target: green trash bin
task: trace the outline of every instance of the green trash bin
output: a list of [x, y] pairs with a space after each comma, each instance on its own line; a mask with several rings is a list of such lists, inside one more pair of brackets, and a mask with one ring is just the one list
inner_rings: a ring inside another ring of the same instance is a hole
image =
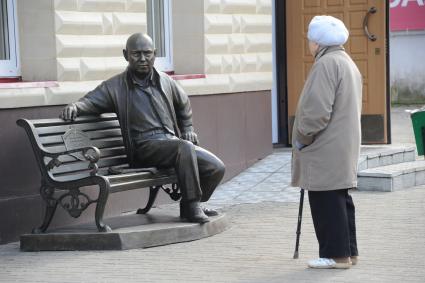
[[425, 135], [425, 108], [421, 108], [423, 109], [418, 109], [411, 111], [411, 117], [413, 128], [416, 143], [418, 154], [419, 156], [424, 155]]

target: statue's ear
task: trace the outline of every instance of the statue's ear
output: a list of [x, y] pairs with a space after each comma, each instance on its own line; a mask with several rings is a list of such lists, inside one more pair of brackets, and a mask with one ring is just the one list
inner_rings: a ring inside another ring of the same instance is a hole
[[123, 49], [123, 55], [126, 61], [128, 61], [128, 54], [126, 49]]

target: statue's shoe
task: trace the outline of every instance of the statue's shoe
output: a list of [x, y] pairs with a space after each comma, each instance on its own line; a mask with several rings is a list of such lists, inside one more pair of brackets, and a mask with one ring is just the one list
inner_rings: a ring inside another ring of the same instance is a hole
[[[215, 216], [219, 215], [219, 212], [213, 209], [208, 208], [203, 206], [201, 206], [202, 209], [205, 215], [209, 216], [207, 217]], [[184, 212], [184, 208], [183, 211], [183, 215], [182, 212], [182, 204], [180, 201], [180, 216], [181, 218], [185, 218]]]
[[213, 216], [217, 216], [219, 214], [218, 211], [205, 207], [202, 207], [203, 212], [208, 216], [210, 217]]
[[204, 223], [209, 222], [209, 218], [208, 217], [204, 212], [201, 206], [199, 201], [193, 201], [191, 202], [180, 202], [180, 217], [194, 223]]

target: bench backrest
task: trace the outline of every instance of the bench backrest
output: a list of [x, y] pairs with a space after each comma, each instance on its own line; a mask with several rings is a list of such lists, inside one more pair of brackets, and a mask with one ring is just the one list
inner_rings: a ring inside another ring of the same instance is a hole
[[79, 160], [72, 156], [63, 155], [58, 159], [62, 162], [61, 166], [49, 170], [46, 165], [50, 162], [51, 158], [45, 157], [42, 151], [57, 153], [66, 151], [66, 147], [64, 141], [64, 134], [70, 129], [75, 129], [84, 133], [89, 139], [90, 145], [98, 148], [101, 153], [101, 157], [98, 163], [99, 169], [98, 174], [102, 175], [107, 174], [109, 166], [128, 166], [127, 161], [126, 152], [118, 119], [116, 115], [107, 113], [97, 116], [85, 116], [79, 117], [73, 121], [65, 121], [61, 119], [40, 119], [36, 120], [18, 119], [17, 124], [25, 129], [31, 142], [41, 173], [44, 178], [49, 178], [55, 181], [67, 181], [89, 176], [88, 162]]

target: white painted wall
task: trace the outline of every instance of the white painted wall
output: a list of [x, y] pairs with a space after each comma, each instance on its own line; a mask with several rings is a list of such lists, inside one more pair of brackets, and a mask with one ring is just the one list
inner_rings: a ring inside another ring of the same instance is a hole
[[392, 32], [390, 36], [390, 83], [392, 90], [392, 95], [393, 101], [396, 100], [403, 101], [419, 99], [423, 98], [425, 101], [425, 31], [407, 31], [405, 32]]

